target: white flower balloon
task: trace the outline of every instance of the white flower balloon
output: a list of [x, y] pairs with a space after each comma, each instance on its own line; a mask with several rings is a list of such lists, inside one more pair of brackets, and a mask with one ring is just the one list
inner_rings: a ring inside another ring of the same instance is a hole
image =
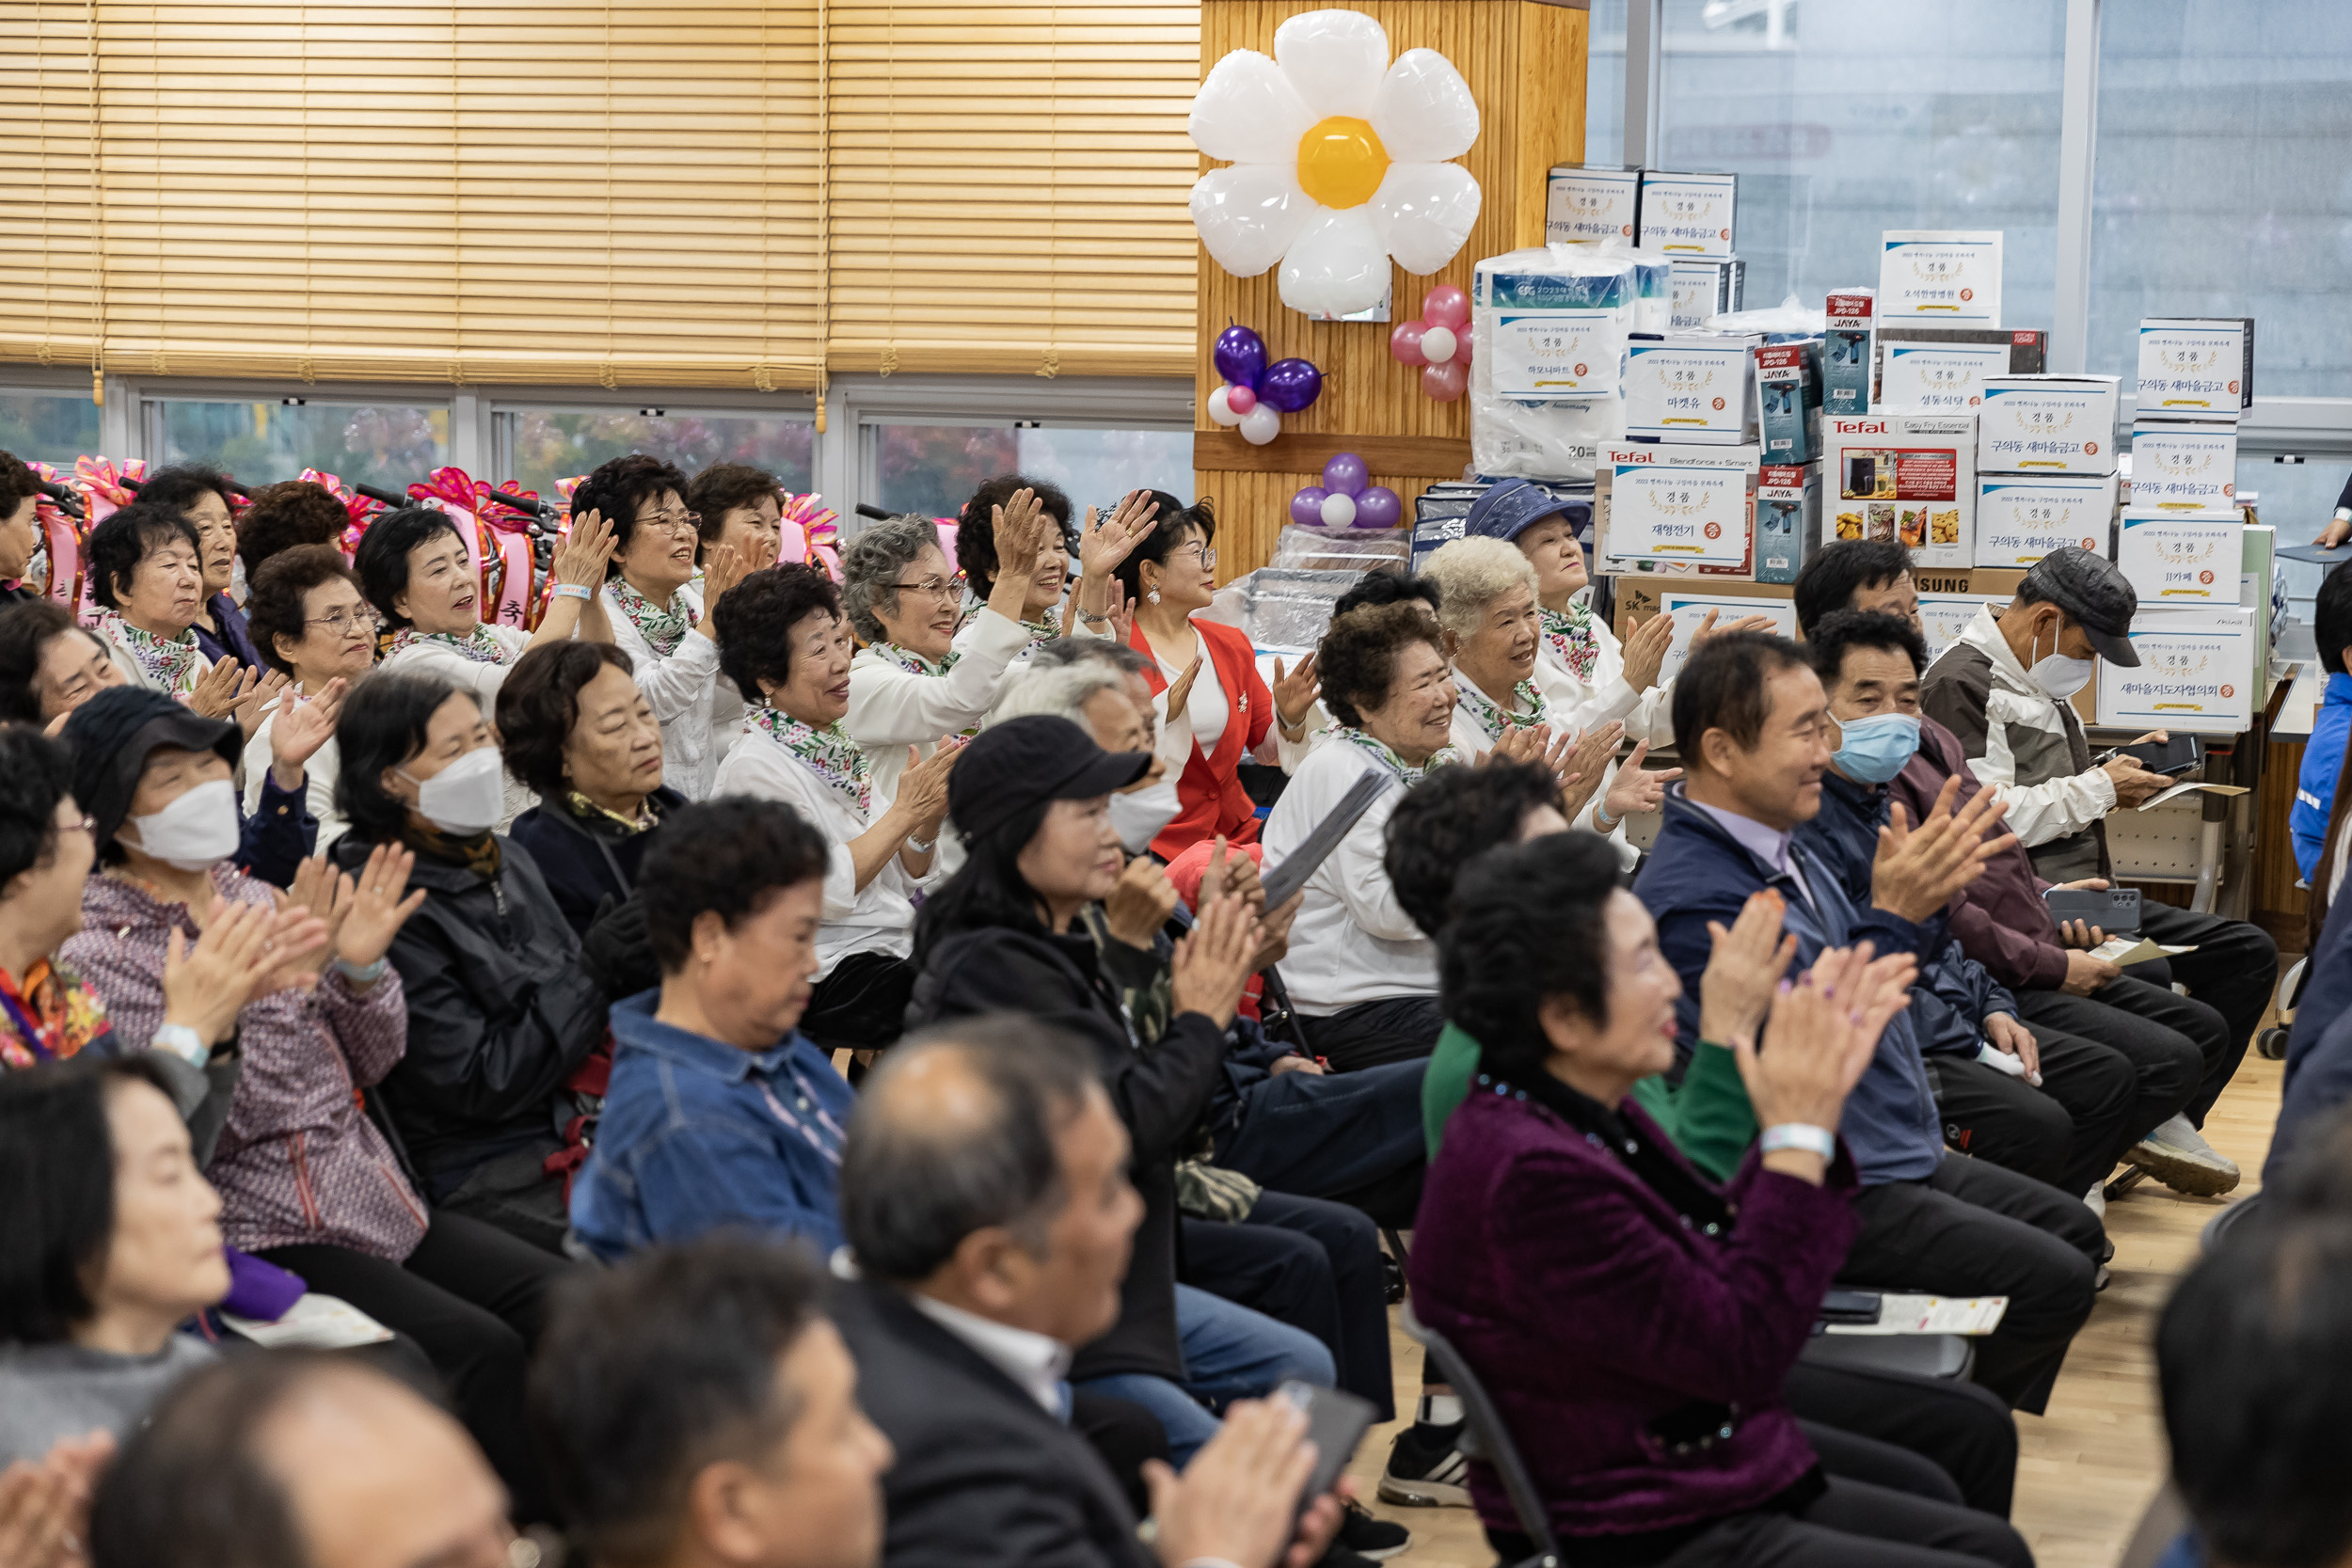
[[1216, 263], [1236, 276], [1254, 277], [1279, 263], [1279, 293], [1286, 306], [1311, 314], [1343, 316], [1376, 306], [1389, 290], [1391, 259], [1419, 276], [1436, 271], [1459, 252], [1481, 208], [1477, 181], [1452, 161], [1469, 150], [1480, 131], [1479, 111], [1459, 71], [1432, 49], [1411, 49], [1390, 64], [1388, 37], [1377, 22], [1359, 12], [1328, 8], [1295, 16], [1277, 29], [1274, 59], [1254, 51], [1234, 51], [1216, 63], [1195, 98], [1188, 129], [1199, 149], [1231, 166], [1212, 170], [1195, 183], [1188, 205], [1201, 240]]

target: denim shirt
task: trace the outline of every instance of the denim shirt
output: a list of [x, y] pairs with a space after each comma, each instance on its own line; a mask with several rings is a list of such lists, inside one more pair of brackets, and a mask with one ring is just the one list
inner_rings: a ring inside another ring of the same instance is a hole
[[596, 1142], [571, 1194], [570, 1215], [581, 1242], [608, 1263], [647, 1245], [682, 1241], [721, 1227], [740, 1226], [804, 1239], [822, 1259], [841, 1243], [837, 1206], [839, 1155], [854, 1096], [825, 1053], [796, 1032], [767, 1051], [752, 1053], [660, 1022], [653, 1017], [660, 992], [646, 991], [612, 1007], [614, 1059]]

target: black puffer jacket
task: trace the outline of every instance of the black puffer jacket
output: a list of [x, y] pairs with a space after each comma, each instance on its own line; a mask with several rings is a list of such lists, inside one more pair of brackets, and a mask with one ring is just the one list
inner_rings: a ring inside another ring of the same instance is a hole
[[[398, 934], [389, 955], [403, 979], [409, 1019], [407, 1052], [382, 1085], [384, 1100], [419, 1171], [428, 1200], [444, 1200], [482, 1162], [537, 1142], [559, 1142], [571, 1107], [562, 1085], [606, 1037], [607, 1005], [581, 960], [580, 946], [527, 849], [502, 839], [500, 874], [487, 881], [462, 865], [419, 854], [410, 881], [429, 895]], [[356, 873], [373, 847], [353, 833], [339, 841], [332, 851], [339, 865]]]

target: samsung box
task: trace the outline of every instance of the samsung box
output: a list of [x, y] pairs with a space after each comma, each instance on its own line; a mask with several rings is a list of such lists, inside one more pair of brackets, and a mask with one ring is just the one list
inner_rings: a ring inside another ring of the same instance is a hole
[[2140, 322], [2138, 339], [2137, 412], [2143, 414], [2171, 413], [2233, 420], [2252, 403], [2254, 319], [2146, 318]]
[[2124, 511], [2116, 536], [2114, 561], [2138, 595], [2141, 608], [2239, 606], [2244, 526], [2241, 515], [2232, 510], [2212, 514], [2184, 514], [2134, 509]]
[[1968, 412], [1980, 405], [1983, 384], [1995, 376], [2040, 373], [2045, 367], [2047, 333], [2043, 331], [1926, 327], [1892, 324], [1878, 330], [1880, 362], [1873, 408]]
[[1820, 541], [1821, 469], [1818, 461], [1794, 466], [1766, 462], [1759, 468], [1756, 499], [1755, 579], [1759, 582], [1792, 583]]
[[1975, 562], [1987, 567], [2028, 567], [2055, 549], [2072, 545], [2105, 555], [2118, 492], [2115, 476], [2052, 476], [1987, 474], [1979, 478], [1975, 514]]
[[1755, 438], [1755, 409], [1751, 356], [1761, 341], [1759, 334], [1702, 334], [1630, 340], [1627, 346], [1623, 383], [1626, 434], [1629, 437], [1723, 445], [1741, 445]]
[[2237, 428], [2234, 423], [2177, 421], [2142, 419], [2133, 424], [2128, 504], [2134, 509], [2159, 509], [2188, 512], [2227, 510], [2236, 505], [2234, 482], [2237, 455]]
[[1873, 290], [1858, 288], [1830, 292], [1826, 300], [1826, 324], [1821, 358], [1824, 414], [1840, 416], [1856, 416], [1871, 411], [1874, 376]]
[[1635, 240], [1641, 177], [1640, 170], [1602, 166], [1559, 166], [1550, 168], [1548, 179], [1546, 237], [1547, 243], [1596, 243], [1614, 236], [1630, 245]]
[[1646, 170], [1640, 177], [1639, 245], [1644, 248], [1680, 254], [1728, 257], [1734, 253], [1735, 175], [1728, 174], [1681, 174]]
[[[1823, 539], [1871, 539], [1902, 544], [1920, 566], [1965, 567], [1972, 562], [1976, 495], [1976, 418], [1972, 415], [1879, 412], [1853, 418], [1822, 418], [1825, 473]], [[1834, 501], [1826, 486], [1836, 485]]]
[[2116, 429], [2120, 385], [2118, 377], [2092, 375], [2010, 376], [1990, 379], [1983, 388], [1977, 465], [1984, 472], [2112, 475], [2117, 469]]
[[1753, 499], [1760, 464], [1756, 446], [1617, 445], [1604, 449], [1597, 471], [1597, 528], [1595, 559], [1601, 573], [1650, 573], [1753, 578]]
[[2156, 728], [2235, 735], [2251, 722], [2257, 685], [2257, 639], [2254, 613], [2239, 607], [2201, 610], [2144, 610], [2134, 621], [2129, 638], [2142, 663], [2135, 669], [2099, 660], [2096, 714], [2099, 724], [2142, 730]]
[[1803, 341], [1760, 345], [1755, 350], [1761, 444], [1764, 463], [1785, 465], [1808, 463], [1820, 456], [1820, 392], [1817, 367], [1820, 345]]
[[1700, 330], [1710, 317], [1742, 309], [1744, 263], [1737, 257], [1707, 258], [1677, 257], [1670, 268], [1670, 320], [1672, 331]]
[[1990, 328], [2001, 325], [2002, 235], [2000, 231], [1899, 230], [1882, 232], [1881, 272], [1874, 308], [1880, 326], [1902, 322]]

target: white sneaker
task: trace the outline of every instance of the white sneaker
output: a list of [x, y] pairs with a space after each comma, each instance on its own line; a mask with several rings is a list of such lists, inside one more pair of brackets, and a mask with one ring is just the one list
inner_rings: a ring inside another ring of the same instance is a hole
[[2124, 1153], [2124, 1158], [2178, 1193], [2190, 1196], [2218, 1196], [2232, 1191], [2242, 1180], [2238, 1166], [2216, 1151], [2184, 1116], [2174, 1116]]
[[2083, 1201], [2103, 1222], [2106, 1210], [2106, 1202], [2104, 1182], [2094, 1184], [2084, 1196]]

